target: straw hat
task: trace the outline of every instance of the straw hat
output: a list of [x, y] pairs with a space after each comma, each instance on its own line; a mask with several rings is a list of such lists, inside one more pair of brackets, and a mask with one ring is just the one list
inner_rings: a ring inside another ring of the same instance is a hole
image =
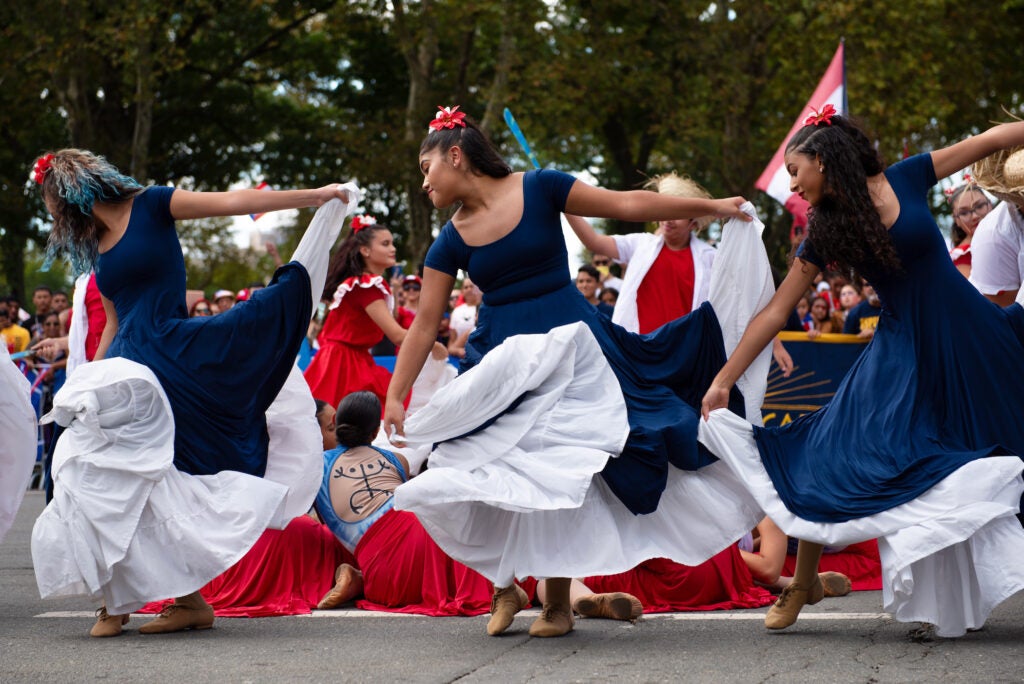
[[[679, 175], [673, 172], [651, 178], [644, 186], [645, 189], [651, 190], [674, 197], [693, 199], [712, 199], [711, 194], [700, 185], [688, 177]], [[699, 230], [704, 230], [713, 221], [713, 217], [702, 217], [698, 220]]]
[[1001, 150], [977, 162], [973, 167], [973, 173], [975, 180], [979, 186], [1003, 200], [1008, 201], [1020, 207], [1024, 207], [1024, 145], [1012, 148]]

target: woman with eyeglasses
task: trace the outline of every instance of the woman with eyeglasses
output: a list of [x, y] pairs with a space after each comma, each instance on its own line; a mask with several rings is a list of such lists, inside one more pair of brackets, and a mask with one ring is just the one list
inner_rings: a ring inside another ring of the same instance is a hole
[[982, 190], [969, 177], [967, 182], [948, 192], [948, 200], [952, 210], [953, 222], [951, 241], [953, 246], [950, 255], [958, 271], [968, 278], [971, 274], [971, 243], [975, 232], [980, 222], [992, 210], [992, 203]]

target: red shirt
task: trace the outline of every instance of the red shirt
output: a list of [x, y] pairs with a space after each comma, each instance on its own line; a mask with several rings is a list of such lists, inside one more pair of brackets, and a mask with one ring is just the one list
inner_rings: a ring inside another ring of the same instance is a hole
[[663, 246], [648, 272], [644, 277], [637, 291], [637, 308], [640, 333], [648, 333], [670, 321], [690, 313], [693, 301], [695, 282], [695, 271], [692, 252], [689, 246], [675, 251]]

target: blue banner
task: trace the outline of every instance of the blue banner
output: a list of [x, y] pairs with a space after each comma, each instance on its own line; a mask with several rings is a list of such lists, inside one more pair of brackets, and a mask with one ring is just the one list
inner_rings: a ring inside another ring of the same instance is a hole
[[765, 426], [776, 426], [785, 425], [801, 415], [812, 412], [825, 405], [832, 397], [847, 372], [862, 352], [869, 340], [855, 335], [827, 334], [811, 340], [805, 332], [782, 332], [780, 337], [786, 350], [793, 359], [794, 369], [789, 378], [785, 378], [774, 359], [770, 369], [766, 394], [762, 406], [762, 416]]

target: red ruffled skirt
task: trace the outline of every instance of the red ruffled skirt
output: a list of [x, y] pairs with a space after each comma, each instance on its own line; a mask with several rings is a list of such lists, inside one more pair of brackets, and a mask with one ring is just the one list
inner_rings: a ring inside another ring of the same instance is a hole
[[[333, 587], [335, 570], [342, 563], [356, 564], [354, 558], [337, 540], [327, 527], [307, 516], [301, 516], [292, 520], [284, 530], [266, 530], [250, 550], [233, 566], [202, 588], [200, 592], [220, 617], [262, 617], [307, 614], [312, 612], [321, 598]], [[147, 604], [140, 613], [157, 613], [172, 602], [167, 600]]]
[[[819, 572], [833, 571], [842, 573], [851, 579], [852, 590], [857, 591], [881, 590], [882, 586], [882, 575], [877, 540], [870, 540], [865, 542], [849, 545], [839, 552], [823, 554], [819, 563]], [[796, 562], [796, 555], [788, 555], [781, 573], [785, 576], [792, 576], [795, 570]]]
[[448, 557], [428, 535], [414, 514], [403, 511], [391, 510], [374, 523], [364, 535], [355, 549], [355, 556], [364, 578], [364, 599], [356, 602], [357, 607], [368, 610], [438, 616], [475, 616], [490, 612], [492, 584], [481, 575]]
[[314, 398], [324, 401], [334, 407], [348, 394], [358, 391], [370, 391], [377, 395], [383, 407], [391, 374], [387, 369], [377, 364], [367, 349], [362, 349], [339, 343], [328, 343], [319, 349], [304, 374]]
[[697, 566], [687, 566], [662, 558], [651, 559], [626, 572], [615, 575], [585, 578], [584, 583], [596, 593], [621, 591], [632, 594], [640, 600], [646, 613], [657, 613], [683, 611], [704, 611], [762, 607], [771, 604], [776, 598], [768, 591], [755, 583], [735, 544]]

